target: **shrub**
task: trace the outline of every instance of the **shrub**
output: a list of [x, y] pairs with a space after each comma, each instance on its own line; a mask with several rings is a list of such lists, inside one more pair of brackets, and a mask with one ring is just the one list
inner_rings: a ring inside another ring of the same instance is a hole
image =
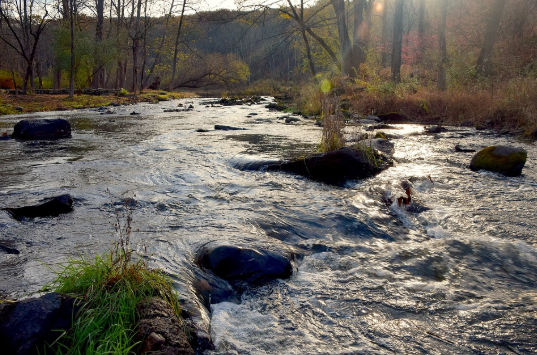
[[126, 89], [122, 88], [118, 91], [117, 95], [120, 97], [123, 97], [129, 94], [129, 93]]

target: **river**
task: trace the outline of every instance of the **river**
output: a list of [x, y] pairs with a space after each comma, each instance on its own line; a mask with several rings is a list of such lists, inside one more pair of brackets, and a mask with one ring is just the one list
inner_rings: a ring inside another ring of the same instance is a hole
[[[235, 167], [250, 161], [291, 158], [315, 151], [322, 131], [309, 119], [286, 125], [281, 112], [271, 112], [262, 105], [221, 107], [200, 99], [184, 100], [116, 107], [110, 115], [96, 109], [0, 117], [0, 131], [10, 131], [17, 121], [26, 117], [63, 117], [70, 121], [73, 131], [72, 139], [32, 142], [0, 141], [0, 207], [15, 207], [38, 203], [41, 199], [66, 193], [74, 197], [74, 212], [54, 218], [39, 218], [18, 223], [0, 210], [0, 245], [17, 250], [19, 254], [0, 251], [0, 298], [26, 297], [54, 278], [53, 270], [70, 257], [84, 256], [90, 258], [109, 250], [117, 238], [113, 225], [115, 216], [111, 205], [119, 205], [124, 198], [134, 198], [132, 246], [169, 274], [185, 298], [197, 268], [194, 262], [197, 250], [209, 241], [224, 240], [242, 245], [283, 242], [302, 254], [290, 279], [246, 289], [238, 303], [224, 302], [213, 304], [207, 316], [216, 350], [205, 350], [205, 355], [242, 354], [537, 354], [537, 170], [535, 145], [490, 132], [456, 127], [436, 135], [424, 134], [421, 125], [396, 125], [396, 129], [384, 130], [394, 135], [396, 165], [371, 178], [335, 187], [284, 173], [239, 170]], [[498, 144], [522, 147], [528, 151], [528, 161], [520, 177], [505, 177], [491, 172], [472, 172], [468, 167], [473, 152], [454, 152], [455, 145], [475, 149]], [[419, 212], [383, 202], [383, 196], [395, 198], [404, 194], [400, 181], [412, 181], [414, 201], [425, 209]], [[195, 106], [192, 111], [167, 112], [163, 109], [178, 109], [178, 103]], [[214, 130], [215, 123], [246, 129], [235, 131]], [[352, 137], [359, 129], [351, 126], [346, 132]]]

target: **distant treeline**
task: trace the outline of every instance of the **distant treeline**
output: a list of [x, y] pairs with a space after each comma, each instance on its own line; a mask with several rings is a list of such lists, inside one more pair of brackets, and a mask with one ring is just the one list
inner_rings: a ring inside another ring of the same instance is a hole
[[228, 88], [263, 80], [267, 83], [285, 81], [296, 82], [340, 75], [368, 83], [414, 81], [422, 85], [434, 85], [440, 89], [477, 83], [490, 77], [500, 81], [507, 81], [517, 76], [537, 76], [537, 0], [356, 0], [282, 1], [279, 8], [270, 7], [261, 2], [245, 4], [240, 10], [221, 10], [195, 13], [195, 5], [186, 0], [180, 2], [147, 0], [63, 0], [57, 3], [34, 1], [3, 0], [0, 5], [0, 87], [6, 89], [36, 90], [41, 89], [67, 89], [71, 92], [83, 88], [125, 88], [135, 93], [145, 88], [168, 89], [215, 87]]

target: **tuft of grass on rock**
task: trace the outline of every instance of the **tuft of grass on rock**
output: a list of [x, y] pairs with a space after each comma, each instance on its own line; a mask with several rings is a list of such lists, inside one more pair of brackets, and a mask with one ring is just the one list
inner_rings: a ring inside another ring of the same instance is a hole
[[166, 301], [175, 311], [179, 319], [181, 310], [170, 280], [163, 272], [150, 268], [144, 260], [133, 261], [131, 257], [130, 238], [132, 211], [125, 202], [125, 208], [128, 212], [122, 215], [116, 209], [116, 230], [119, 234], [119, 241], [111, 251], [92, 260], [80, 259], [71, 259], [55, 272], [58, 277], [44, 288], [48, 290], [75, 295], [80, 298], [81, 307], [75, 316], [72, 328], [61, 336], [51, 347], [55, 354], [134, 354], [138, 344], [135, 342], [137, 315], [136, 306], [143, 300], [150, 297], [159, 297]]
[[322, 106], [322, 116], [323, 126], [320, 145], [318, 150], [323, 153], [339, 149], [345, 146], [345, 140], [344, 133], [345, 123], [340, 109], [339, 98], [334, 95], [327, 94], [323, 97]]

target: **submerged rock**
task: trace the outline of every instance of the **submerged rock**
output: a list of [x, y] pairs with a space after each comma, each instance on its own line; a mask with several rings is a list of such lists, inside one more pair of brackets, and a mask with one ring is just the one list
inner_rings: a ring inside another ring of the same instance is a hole
[[425, 132], [428, 133], [436, 134], [445, 132], [449, 131], [444, 127], [440, 126], [430, 126], [432, 127], [427, 127], [425, 128]]
[[455, 144], [454, 151], [457, 152], [476, 152], [476, 150], [474, 149], [469, 148], [465, 148], [457, 144], [456, 146]]
[[245, 128], [239, 128], [230, 126], [222, 125], [215, 125], [214, 128], [216, 130], [222, 130], [226, 131], [233, 130], [245, 130]]
[[496, 172], [508, 176], [519, 176], [521, 173], [527, 158], [527, 153], [524, 149], [506, 146], [491, 146], [486, 148], [485, 148], [475, 154], [470, 163], [470, 169], [476, 171], [481, 169]]
[[395, 145], [387, 139], [385, 138], [373, 138], [375, 139], [371, 139], [363, 140], [358, 142], [359, 147], [362, 146], [368, 148], [373, 148], [390, 157], [392, 157], [395, 152]]
[[288, 124], [299, 122], [302, 121], [298, 118], [294, 117], [289, 117], [289, 116], [285, 118], [285, 123]]
[[38, 298], [27, 299], [13, 304], [5, 304], [0, 305], [0, 340], [2, 354], [32, 355], [40, 353], [47, 353], [44, 350], [45, 344], [51, 344], [62, 334], [61, 330], [69, 330], [72, 323], [73, 315], [79, 306], [78, 306], [75, 298], [69, 297], [56, 293], [50, 293]]
[[141, 302], [136, 308], [140, 317], [138, 325], [138, 331], [134, 339], [141, 343], [139, 354], [150, 354], [155, 353], [167, 355], [185, 354], [183, 355], [195, 354], [184, 331], [184, 327], [176, 315], [173, 309], [163, 300], [159, 298], [151, 298]]
[[206, 309], [210, 309], [210, 305], [223, 302], [239, 303], [239, 295], [235, 289], [225, 280], [210, 273], [205, 272], [200, 269], [195, 269], [195, 277], [193, 281], [192, 286], [198, 299], [202, 301]]
[[214, 245], [208, 244], [201, 249], [198, 254], [198, 259], [201, 266], [212, 271], [218, 276], [226, 280], [233, 281], [244, 281], [250, 284], [257, 285], [271, 281], [278, 278], [283, 279], [291, 277], [295, 255], [290, 249], [283, 247], [269, 249], [265, 249], [233, 246], [234, 245], [218, 244]]
[[68, 194], [64, 194], [53, 198], [41, 204], [16, 208], [2, 208], [9, 213], [11, 217], [20, 221], [24, 218], [49, 217], [71, 212], [73, 209], [72, 205], [73, 201], [72, 196]]
[[71, 137], [71, 127], [68, 121], [59, 118], [57, 119], [51, 119], [23, 120], [18, 122], [14, 127], [14, 131], [11, 137], [16, 139], [27, 140], [52, 139], [67, 138]]
[[340, 186], [349, 180], [365, 178], [373, 176], [393, 164], [390, 159], [370, 149], [358, 149], [346, 147], [340, 149], [326, 153], [318, 154], [284, 163], [271, 165], [267, 166], [267, 171], [283, 171], [297, 174], [322, 182], [332, 185]]

